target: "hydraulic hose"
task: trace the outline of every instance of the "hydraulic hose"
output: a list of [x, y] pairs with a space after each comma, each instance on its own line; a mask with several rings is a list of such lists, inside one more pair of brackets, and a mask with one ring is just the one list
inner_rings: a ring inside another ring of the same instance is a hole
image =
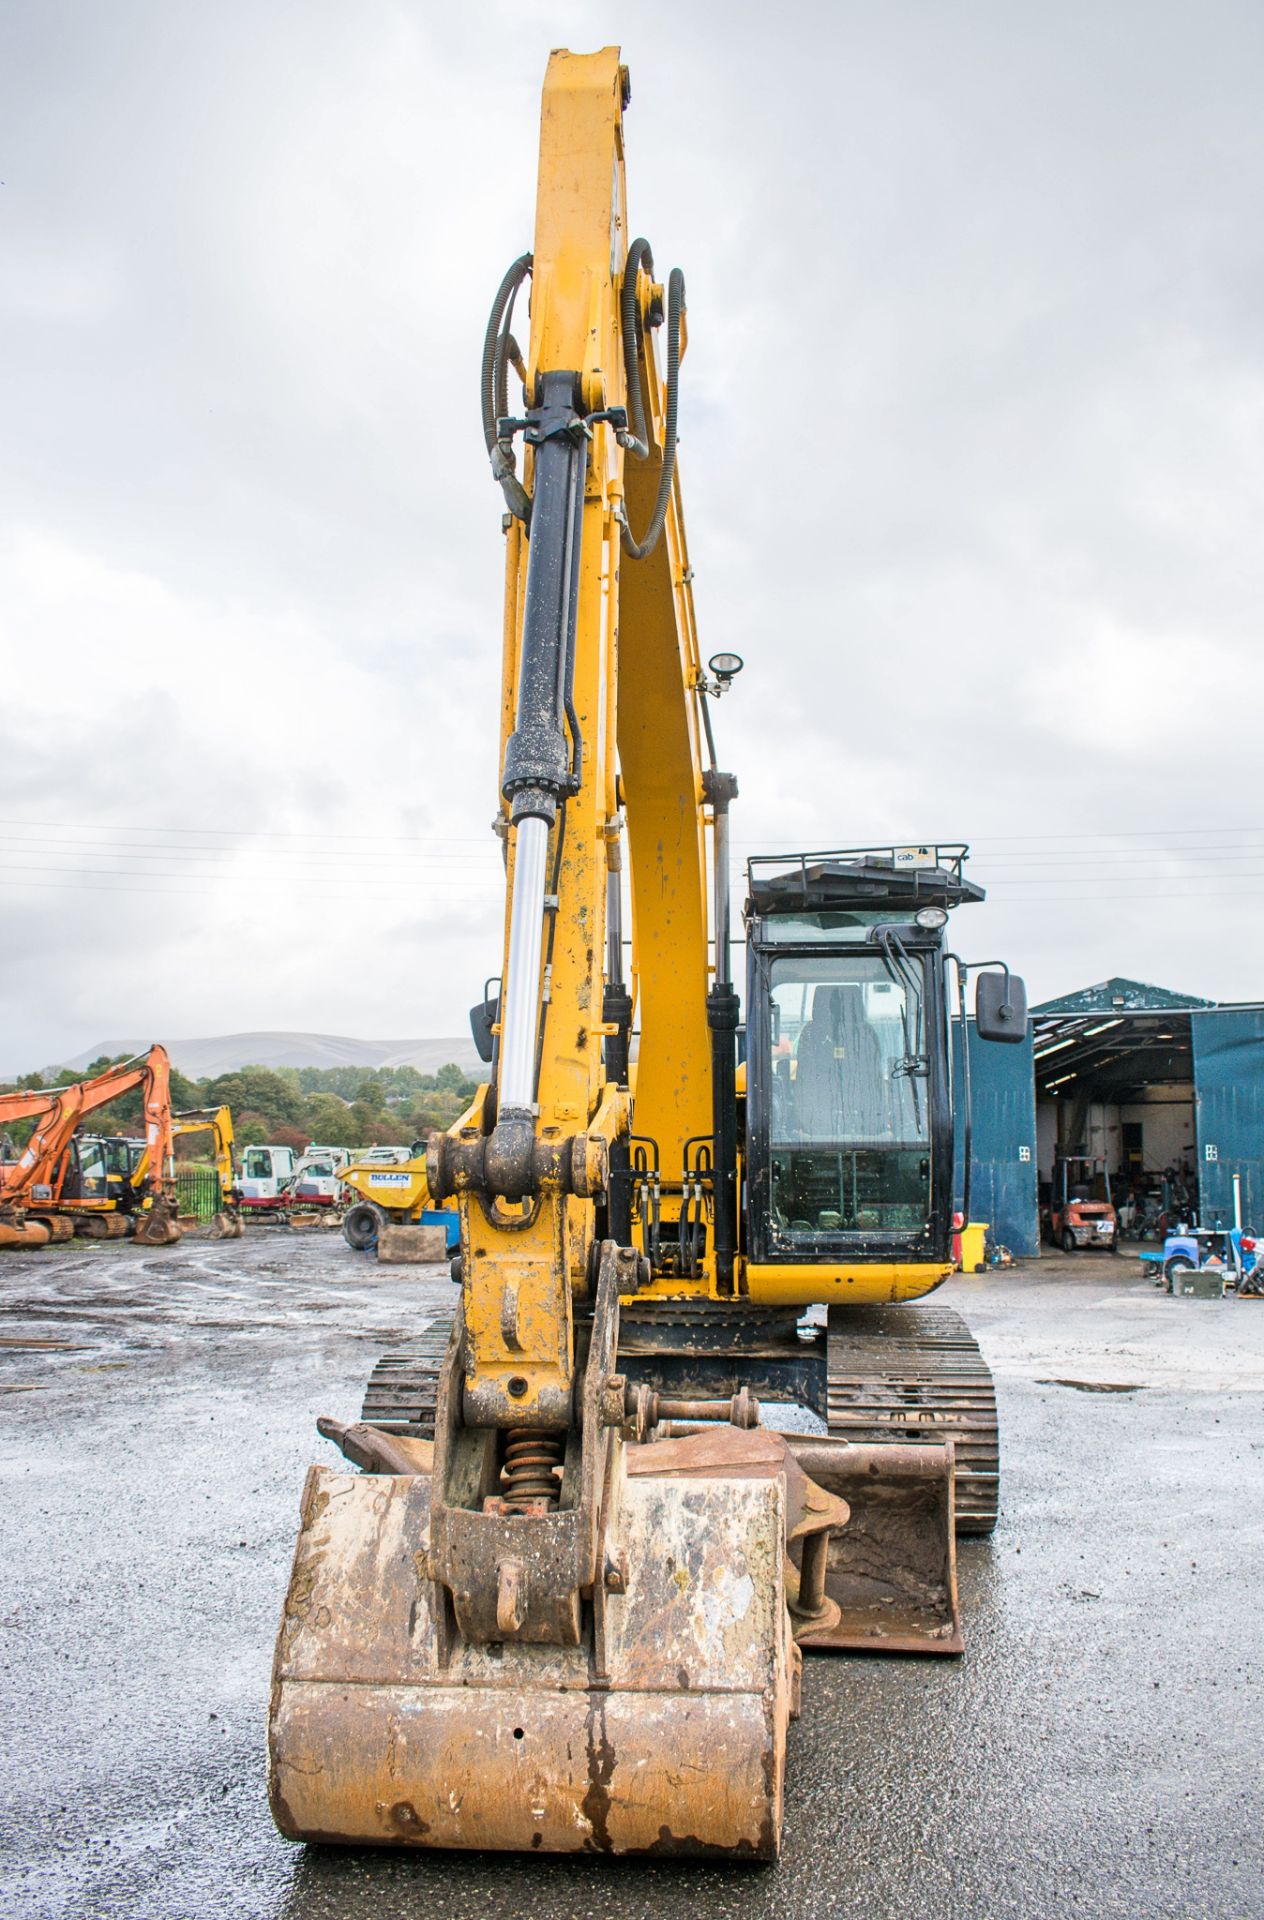
[[[680, 268], [672, 269], [668, 283], [668, 357], [662, 466], [656, 502], [645, 536], [638, 540], [624, 520], [621, 530], [622, 549], [633, 559], [643, 559], [653, 551], [661, 535], [671, 495], [676, 459], [681, 316], [685, 307], [685, 281]], [[636, 281], [641, 264], [654, 271], [650, 245], [640, 238], [632, 243], [627, 257], [621, 303], [621, 329], [627, 383], [630, 437], [624, 444], [635, 457], [645, 460], [649, 451], [637, 353], [636, 324]]]
[[530, 519], [530, 500], [516, 474], [516, 463], [511, 443], [499, 441], [496, 426], [507, 407], [507, 363], [511, 360], [520, 365], [520, 356], [511, 331], [513, 311], [518, 291], [532, 268], [532, 256], [524, 253], [507, 270], [493, 302], [484, 338], [480, 383], [480, 395], [483, 433], [494, 477], [502, 487], [509, 509], [527, 525]]
[[503, 414], [503, 394], [497, 393], [497, 363], [499, 358], [502, 386], [504, 379], [504, 353], [498, 349], [502, 333], [508, 334], [514, 300], [521, 285], [532, 269], [532, 256], [528, 253], [519, 257], [505, 273], [492, 305], [483, 345], [480, 391], [483, 429], [487, 451], [491, 455], [497, 444], [498, 403]]
[[640, 460], [648, 457], [648, 444], [639, 374], [636, 327], [637, 319], [637, 279], [642, 264], [652, 276], [654, 268], [651, 247], [644, 238], [637, 238], [630, 246], [626, 258], [620, 308], [622, 342], [626, 374], [630, 438], [622, 444]]

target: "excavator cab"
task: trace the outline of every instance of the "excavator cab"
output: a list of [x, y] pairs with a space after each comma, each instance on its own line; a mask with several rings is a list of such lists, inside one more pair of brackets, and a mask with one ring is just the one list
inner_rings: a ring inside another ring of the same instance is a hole
[[133, 1177], [145, 1152], [144, 1139], [125, 1136], [108, 1136], [103, 1139], [108, 1193], [110, 1198], [123, 1213], [131, 1213], [140, 1210], [142, 1198]]
[[954, 1132], [944, 945], [949, 909], [984, 896], [963, 874], [965, 848], [920, 849], [921, 865], [902, 865], [900, 849], [852, 850], [820, 855], [758, 858], [750, 863], [747, 908], [747, 1220], [749, 1260], [758, 1264], [822, 1265], [848, 1261], [942, 1264], [949, 1257], [953, 1222]]
[[58, 1186], [58, 1197], [63, 1202], [104, 1205], [125, 1214], [139, 1211], [144, 1196], [133, 1183], [133, 1176], [145, 1150], [145, 1140], [126, 1137], [76, 1133], [68, 1144], [63, 1161], [63, 1170]]
[[63, 1201], [104, 1204], [112, 1198], [108, 1167], [107, 1141], [99, 1136], [77, 1134], [67, 1145], [58, 1197]]

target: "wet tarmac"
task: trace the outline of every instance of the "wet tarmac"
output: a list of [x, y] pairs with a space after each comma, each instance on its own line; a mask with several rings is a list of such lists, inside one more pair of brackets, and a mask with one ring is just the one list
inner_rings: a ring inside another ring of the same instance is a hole
[[271, 1651], [308, 1460], [332, 1456], [313, 1430], [318, 1412], [354, 1416], [377, 1350], [451, 1300], [444, 1270], [379, 1267], [332, 1236], [260, 1231], [242, 1243], [186, 1242], [168, 1253], [123, 1245], [0, 1256], [0, 1467], [4, 1488], [0, 1605], [0, 1914], [27, 1919], [404, 1920], [404, 1916], [610, 1916], [615, 1920], [858, 1915], [881, 1920], [991, 1920], [1005, 1915], [1253, 1920], [1264, 1913], [1259, 1578], [1264, 1566], [1264, 1304], [1170, 1300], [1139, 1279], [1135, 1260], [1055, 1256], [1013, 1273], [956, 1280], [941, 1296], [966, 1312], [998, 1374], [1004, 1441], [1004, 1518], [993, 1541], [963, 1543], [960, 1573], [968, 1649], [962, 1662], [814, 1656], [806, 1663], [803, 1717], [791, 1731], [784, 1854], [776, 1868], [296, 1849], [273, 1831], [264, 1796], [263, 1735]]

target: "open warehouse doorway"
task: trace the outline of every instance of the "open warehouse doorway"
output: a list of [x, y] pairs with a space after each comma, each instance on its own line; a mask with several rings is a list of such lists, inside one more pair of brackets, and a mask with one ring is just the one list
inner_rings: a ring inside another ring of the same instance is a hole
[[1208, 1228], [1231, 1226], [1240, 1208], [1243, 1223], [1264, 1230], [1264, 1003], [1218, 1003], [1127, 979], [1114, 979], [1032, 1008], [1037, 1170], [1044, 1240], [1066, 1245], [1056, 1205], [1075, 1185], [1088, 1200], [1100, 1196], [1116, 1215], [1115, 1239], [1155, 1239], [1182, 1220]]
[[1033, 1009], [1038, 1184], [1043, 1238], [1051, 1244], [1116, 1246], [1121, 1239], [1153, 1239], [1177, 1221], [1197, 1219], [1202, 1189], [1194, 1026], [1197, 1015], [1215, 1010], [1212, 1002], [1127, 979], [1115, 978]]

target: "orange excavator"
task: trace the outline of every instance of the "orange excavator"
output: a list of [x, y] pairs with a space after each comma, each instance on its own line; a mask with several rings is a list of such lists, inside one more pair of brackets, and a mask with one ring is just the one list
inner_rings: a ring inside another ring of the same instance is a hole
[[[0, 1246], [36, 1246], [70, 1239], [75, 1233], [98, 1238], [122, 1238], [131, 1231], [146, 1245], [170, 1245], [180, 1239], [174, 1181], [169, 1059], [163, 1046], [154, 1045], [142, 1056], [114, 1066], [92, 1078], [65, 1087], [36, 1089], [0, 1095], [0, 1123], [33, 1118], [36, 1122], [28, 1143], [13, 1160], [0, 1160]], [[100, 1180], [94, 1179], [90, 1155], [75, 1132], [86, 1117], [136, 1087], [142, 1088], [146, 1155], [121, 1198], [109, 1192], [103, 1164]]]

